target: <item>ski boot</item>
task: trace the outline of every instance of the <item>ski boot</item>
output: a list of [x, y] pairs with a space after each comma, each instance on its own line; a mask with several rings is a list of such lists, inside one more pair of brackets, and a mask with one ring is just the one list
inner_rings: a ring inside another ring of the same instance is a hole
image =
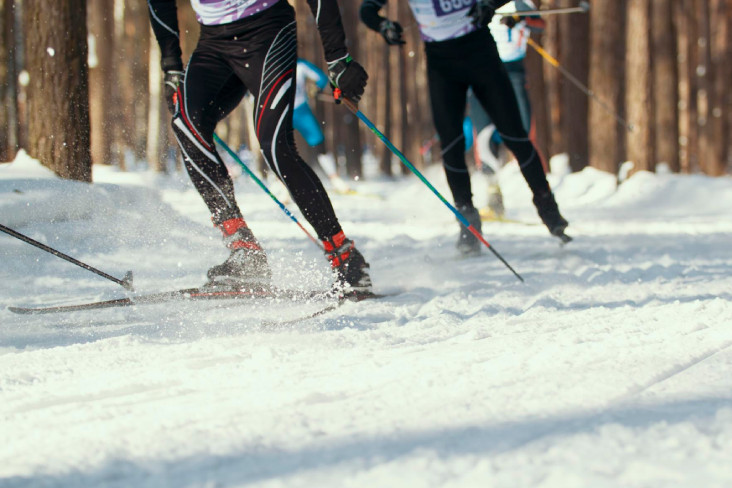
[[336, 274], [336, 283], [333, 289], [342, 297], [352, 297], [367, 296], [371, 294], [372, 284], [369, 272], [369, 265], [363, 256], [355, 247], [354, 242], [346, 238], [345, 234], [341, 231], [330, 239], [323, 241], [326, 256]]
[[[481, 252], [481, 243], [474, 234], [467, 229], [461, 222], [460, 225], [460, 232], [456, 247], [464, 257], [479, 255]], [[479, 233], [482, 233], [480, 213], [472, 206], [465, 205], [458, 208], [458, 210]]]
[[561, 216], [556, 201], [552, 192], [548, 190], [534, 196], [533, 202], [542, 221], [548, 229], [551, 234], [561, 239], [563, 243], [571, 242], [572, 238], [564, 233], [568, 225], [568, 221]]
[[221, 264], [211, 267], [207, 274], [209, 281], [205, 287], [237, 288], [262, 287], [269, 286], [271, 279], [271, 271], [264, 251], [242, 218], [237, 218], [224, 221], [219, 227], [222, 232], [225, 244], [231, 251], [230, 256]]

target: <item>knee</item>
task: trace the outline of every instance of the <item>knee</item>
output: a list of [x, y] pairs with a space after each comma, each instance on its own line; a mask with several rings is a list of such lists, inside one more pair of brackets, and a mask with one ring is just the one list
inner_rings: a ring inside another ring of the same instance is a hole
[[209, 150], [213, 147], [213, 129], [200, 128], [193, 124], [188, 120], [185, 119], [179, 114], [174, 116], [171, 122], [172, 129], [177, 137], [179, 143], [182, 144], [186, 141], [189, 141], [197, 145], [202, 145]]

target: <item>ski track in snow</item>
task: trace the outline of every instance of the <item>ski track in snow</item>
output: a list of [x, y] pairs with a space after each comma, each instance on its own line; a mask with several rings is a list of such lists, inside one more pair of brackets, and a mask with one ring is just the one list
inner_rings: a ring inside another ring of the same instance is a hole
[[[5, 306], [67, 304], [126, 296], [121, 287], [4, 234], [0, 234], [0, 437], [0, 486], [219, 487], [401, 486], [418, 487], [727, 487], [732, 483], [732, 291], [732, 178], [639, 173], [618, 186], [614, 176], [591, 169], [568, 175], [565, 160], [554, 158], [550, 179], [575, 241], [563, 247], [540, 226], [518, 168], [510, 164], [499, 174], [509, 217], [527, 224], [484, 223], [484, 236], [527, 281], [521, 284], [489, 251], [477, 258], [459, 259], [453, 250], [458, 228], [453, 215], [415, 178], [353, 182], [362, 195], [332, 197], [343, 227], [369, 260], [376, 291], [393, 294], [380, 300], [352, 303], [305, 321], [278, 324], [316, 310], [323, 304], [189, 302], [37, 316], [14, 315]], [[59, 180], [23, 154], [11, 165], [0, 165], [0, 208], [3, 224], [119, 278], [133, 269], [136, 292], [145, 293], [195, 286], [203, 281], [206, 269], [227, 256], [202, 203], [184, 175], [164, 176], [96, 167], [94, 186]], [[250, 180], [237, 179], [237, 196], [251, 227], [267, 249], [275, 284], [306, 290], [329, 286], [327, 262], [307, 238]], [[449, 193], [439, 166], [425, 173], [445, 196]], [[483, 204], [484, 182], [474, 177], [476, 204]], [[281, 187], [269, 182], [277, 196], [286, 199]]]

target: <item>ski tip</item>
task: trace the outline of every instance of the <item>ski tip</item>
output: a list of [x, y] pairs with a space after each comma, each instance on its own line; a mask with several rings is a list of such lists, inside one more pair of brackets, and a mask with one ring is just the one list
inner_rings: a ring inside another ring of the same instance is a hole
[[18, 314], [29, 314], [40, 313], [30, 308], [9, 306], [7, 309], [9, 311]]

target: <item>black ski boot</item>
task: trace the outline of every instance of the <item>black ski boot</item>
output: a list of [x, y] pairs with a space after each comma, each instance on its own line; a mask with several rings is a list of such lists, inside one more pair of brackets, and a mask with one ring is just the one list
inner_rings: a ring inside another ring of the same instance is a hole
[[354, 242], [346, 238], [344, 233], [340, 232], [330, 239], [323, 241], [326, 257], [330, 261], [332, 269], [336, 272], [336, 287], [339, 293], [343, 296], [353, 295], [358, 296], [368, 295], [372, 293], [372, 284], [369, 272], [369, 265], [361, 253], [355, 247]]
[[267, 261], [266, 254], [242, 218], [228, 220], [219, 225], [224, 237], [225, 244], [232, 252], [225, 262], [209, 269], [207, 274], [209, 281], [206, 286], [211, 287], [226, 287], [240, 288], [256, 286], [267, 287], [271, 280], [271, 271]]
[[553, 194], [549, 189], [544, 192], [533, 197], [533, 202], [542, 221], [548, 229], [551, 234], [559, 238], [565, 243], [571, 241], [571, 237], [566, 235], [565, 231], [568, 226], [568, 221], [561, 216], [555, 199]]
[[[481, 243], [476, 236], [471, 233], [461, 222], [460, 224], [460, 232], [456, 247], [463, 256], [475, 256], [481, 254]], [[479, 211], [472, 206], [465, 205], [458, 208], [458, 210], [478, 232], [482, 234], [481, 220]]]

